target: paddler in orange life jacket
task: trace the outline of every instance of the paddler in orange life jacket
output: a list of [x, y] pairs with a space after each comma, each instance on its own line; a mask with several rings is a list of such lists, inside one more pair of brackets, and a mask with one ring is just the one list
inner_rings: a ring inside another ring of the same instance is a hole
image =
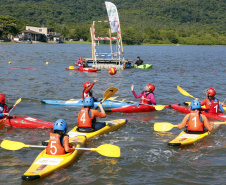
[[106, 123], [104, 122], [96, 122], [96, 117], [103, 118], [107, 117], [106, 116], [106, 114], [101, 104], [99, 102], [98, 107], [100, 108], [101, 112], [100, 112], [96, 110], [91, 108], [94, 106], [94, 101], [92, 97], [87, 97], [89, 98], [85, 98], [83, 103], [84, 107], [79, 112], [77, 121], [78, 123], [78, 127], [77, 131], [82, 132], [92, 132], [100, 129], [105, 126], [106, 126]]
[[145, 92], [144, 90], [141, 94], [137, 95], [134, 90], [134, 86], [132, 83], [131, 90], [135, 98], [141, 98], [140, 100], [140, 104], [145, 104], [156, 105], [156, 102], [153, 91], [155, 90], [155, 86], [153, 84], [149, 83], [145, 88]]
[[219, 100], [215, 98], [216, 92], [214, 88], [210, 88], [208, 89], [206, 95], [208, 97], [201, 102], [201, 106], [205, 105], [206, 109], [205, 111], [209, 113], [218, 114], [219, 112], [219, 108], [221, 112], [224, 112], [224, 110], [222, 106], [219, 102]]
[[8, 107], [5, 103], [5, 95], [2, 93], [0, 93], [0, 118], [2, 118], [6, 116], [9, 116], [9, 114], [8, 111], [9, 113], [9, 108]]
[[178, 129], [182, 129], [183, 127], [187, 126], [186, 132], [190, 133], [208, 131], [206, 130], [210, 131], [212, 130], [214, 125], [209, 123], [209, 122], [206, 116], [201, 114], [200, 109], [201, 111], [201, 105], [200, 101], [196, 100], [193, 100], [191, 103], [191, 113], [187, 114], [184, 118], [182, 122], [179, 124], [178, 125]]
[[84, 88], [82, 96], [82, 100], [84, 101], [84, 99], [88, 97], [92, 97], [95, 99], [97, 98], [95, 98], [93, 96], [93, 92], [92, 92], [91, 88], [92, 89], [94, 85], [98, 80], [93, 80], [95, 81], [91, 84], [90, 82], [85, 82], [83, 86]]
[[69, 144], [69, 136], [65, 133], [67, 133], [67, 122], [61, 119], [58, 119], [54, 124], [54, 129], [53, 127], [54, 132], [52, 133], [50, 133], [50, 137], [48, 145], [46, 148], [46, 153], [49, 155], [62, 155], [66, 153], [69, 153], [74, 151], [74, 148], [71, 148]]

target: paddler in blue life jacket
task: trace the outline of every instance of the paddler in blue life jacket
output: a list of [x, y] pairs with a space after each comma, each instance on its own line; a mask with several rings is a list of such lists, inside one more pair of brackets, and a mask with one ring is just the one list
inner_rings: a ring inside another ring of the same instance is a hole
[[213, 129], [214, 125], [209, 123], [209, 122], [206, 116], [201, 114], [200, 109], [201, 111], [201, 105], [200, 101], [196, 99], [191, 102], [191, 113], [187, 114], [184, 118], [182, 122], [179, 124], [178, 125], [178, 129], [182, 129], [182, 128], [187, 126], [186, 132], [191, 133], [198, 133], [203, 132], [210, 131]]
[[103, 118], [107, 117], [106, 116], [106, 114], [100, 102], [98, 105], [99, 109], [100, 107], [101, 112], [100, 112], [97, 110], [93, 109], [94, 103], [94, 101], [92, 97], [87, 97], [86, 99], [85, 97], [83, 104], [84, 106], [80, 111], [78, 115], [77, 122], [78, 122], [78, 126], [77, 131], [82, 132], [92, 132], [100, 129], [105, 126], [106, 126], [106, 123], [104, 122], [96, 122], [96, 117]]
[[143, 60], [142, 61], [138, 55], [137, 60], [135, 63], [136, 66], [137, 64], [137, 66], [145, 64], [145, 62]]
[[224, 110], [222, 106], [219, 102], [219, 100], [215, 98], [216, 92], [214, 88], [209, 88], [206, 93], [207, 98], [205, 99], [201, 102], [201, 106], [205, 105], [206, 109], [205, 111], [209, 113], [216, 114], [220, 113], [219, 112], [219, 108], [221, 112], [224, 112]]
[[0, 118], [3, 118], [5, 116], [9, 116], [9, 114], [8, 111], [9, 113], [9, 108], [8, 107], [5, 103], [5, 95], [2, 93], [0, 93]]
[[66, 153], [69, 153], [74, 151], [74, 148], [70, 147], [69, 141], [69, 137], [67, 134], [67, 127], [68, 129], [67, 123], [65, 120], [59, 119], [54, 124], [53, 131], [55, 132], [51, 133], [50, 134], [50, 138], [48, 144], [48, 145], [46, 148], [46, 153], [49, 155], [62, 155]]

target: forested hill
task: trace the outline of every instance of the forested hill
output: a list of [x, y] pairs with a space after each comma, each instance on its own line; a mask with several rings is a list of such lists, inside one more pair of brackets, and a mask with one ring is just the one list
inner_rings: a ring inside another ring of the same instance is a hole
[[[216, 33], [222, 35], [226, 34], [226, 0], [123, 0], [111, 0], [117, 7], [122, 28], [131, 27], [138, 30], [152, 29], [154, 33], [157, 30], [177, 29], [187, 30], [186, 33], [193, 29], [197, 29]], [[74, 23], [85, 25], [90, 25], [93, 20], [108, 20], [104, 1], [100, 0], [6, 0], [0, 2], [0, 15], [8, 15], [33, 25], [39, 25], [50, 26], [56, 23], [63, 25]]]

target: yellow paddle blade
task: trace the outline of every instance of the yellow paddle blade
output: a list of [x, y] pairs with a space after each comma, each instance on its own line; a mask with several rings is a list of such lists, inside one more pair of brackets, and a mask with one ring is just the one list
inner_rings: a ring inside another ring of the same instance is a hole
[[153, 105], [157, 111], [160, 111], [164, 109], [165, 107], [165, 105]]
[[214, 125], [222, 124], [226, 124], [226, 122], [214, 122]]
[[154, 130], [157, 131], [168, 131], [175, 127], [177, 127], [177, 125], [172, 125], [171, 123], [165, 122], [158, 122], [154, 124]]
[[117, 98], [118, 96], [114, 97], [107, 98], [110, 100], [113, 100]]
[[69, 66], [69, 69], [75, 69], [75, 67], [73, 66]]
[[20, 142], [7, 140], [3, 140], [1, 144], [1, 147], [8, 150], [18, 150], [24, 147], [30, 146], [28, 145], [23, 144], [25, 143]]
[[177, 88], [180, 93], [186, 96], [188, 96], [192, 98], [195, 98], [193, 96], [188, 93], [188, 92], [183, 89], [178, 85]]
[[111, 87], [107, 89], [103, 95], [103, 98], [101, 102], [103, 103], [105, 100], [113, 96], [118, 90], [118, 89], [114, 87]]
[[104, 156], [111, 157], [120, 157], [120, 148], [117, 146], [109, 144], [104, 144], [96, 148], [91, 148], [91, 151], [95, 151]]
[[21, 98], [20, 98], [15, 102], [14, 107], [21, 102]]

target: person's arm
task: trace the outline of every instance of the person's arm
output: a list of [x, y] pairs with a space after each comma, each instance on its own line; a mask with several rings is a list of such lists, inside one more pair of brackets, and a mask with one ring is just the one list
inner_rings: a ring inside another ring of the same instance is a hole
[[151, 93], [147, 96], [146, 100], [150, 102], [150, 104], [156, 105], [156, 101], [153, 93]]
[[223, 106], [219, 103], [219, 108], [222, 113], [224, 112], [224, 110]]
[[134, 90], [134, 85], [132, 83], [131, 88], [131, 90], [135, 98], [139, 98], [142, 97], [142, 94], [137, 95]]
[[92, 109], [91, 108], [92, 114], [92, 119], [96, 118], [94, 117], [105, 118], [106, 116], [105, 110], [104, 112], [99, 112], [98, 110]]
[[94, 85], [94, 83], [93, 83], [89, 86], [91, 87], [88, 87], [85, 91], [84, 89], [84, 93], [88, 93], [92, 88]]
[[69, 153], [74, 151], [75, 149], [70, 147], [69, 140], [69, 136], [67, 135], [65, 136], [64, 137], [64, 142], [63, 147], [64, 145], [65, 152]]
[[209, 123], [209, 122], [206, 116], [201, 114], [202, 120], [203, 118], [204, 127], [209, 131], [211, 131], [213, 129], [214, 125]]
[[190, 115], [191, 114], [187, 114], [184, 118], [181, 123], [178, 124], [178, 129], [181, 129], [187, 125], [188, 118]]

